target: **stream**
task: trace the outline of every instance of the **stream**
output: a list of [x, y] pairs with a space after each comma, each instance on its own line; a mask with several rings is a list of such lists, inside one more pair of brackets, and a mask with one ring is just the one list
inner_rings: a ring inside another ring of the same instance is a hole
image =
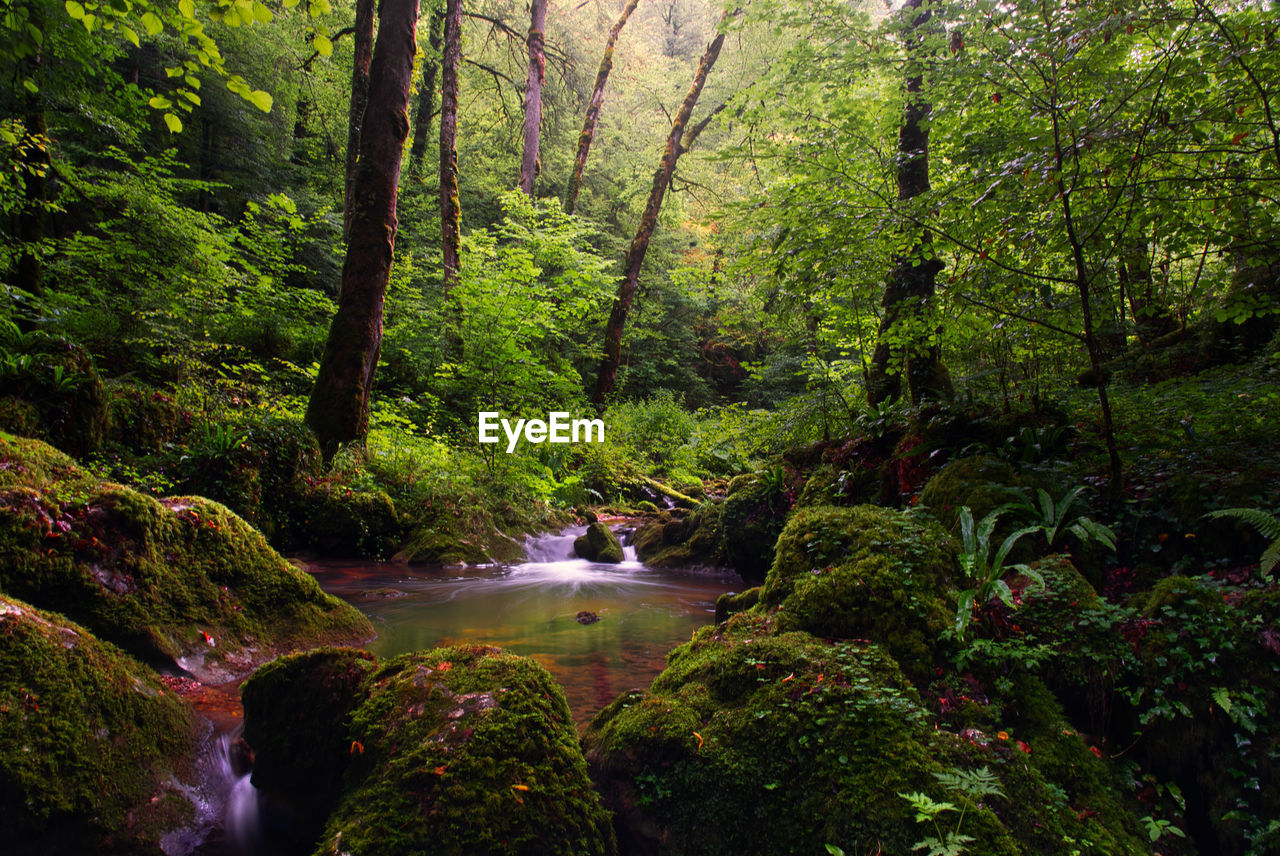
[[[379, 636], [364, 647], [381, 657], [455, 644], [489, 644], [543, 663], [563, 687], [575, 721], [582, 726], [621, 693], [632, 688], [645, 688], [664, 667], [668, 651], [689, 639], [695, 629], [713, 621], [717, 596], [742, 587], [742, 579], [735, 573], [651, 569], [636, 560], [634, 547], [625, 546], [622, 564], [596, 563], [574, 557], [573, 541], [586, 527], [528, 539], [526, 563], [460, 568], [328, 560], [314, 561], [307, 567], [324, 590], [349, 601], [369, 617]], [[239, 710], [215, 712], [230, 705], [206, 700], [197, 707], [213, 709], [214, 734], [204, 759], [202, 810], [222, 816], [195, 852], [201, 856], [249, 856], [263, 850], [257, 839], [257, 795], [236, 754]], [[166, 852], [192, 852], [179, 841], [169, 841]]]

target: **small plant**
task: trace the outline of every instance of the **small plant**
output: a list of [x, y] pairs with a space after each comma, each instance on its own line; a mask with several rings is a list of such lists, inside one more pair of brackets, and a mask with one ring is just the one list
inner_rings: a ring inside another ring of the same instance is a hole
[[246, 438], [246, 434], [224, 423], [207, 423], [203, 427], [195, 444], [214, 457], [220, 457], [228, 455], [242, 444]]
[[1006, 567], [1004, 563], [1010, 551], [1021, 537], [1040, 530], [1037, 526], [1021, 528], [1005, 538], [993, 556], [991, 552], [995, 527], [1004, 509], [992, 511], [976, 524], [968, 506], [960, 508], [959, 519], [962, 541], [962, 549], [958, 557], [966, 576], [977, 585], [961, 592], [957, 597], [956, 632], [958, 637], [963, 638], [971, 621], [973, 608], [984, 604], [994, 596], [1009, 606], [1013, 605], [1012, 591], [1003, 578], [1008, 571], [1015, 570], [1033, 579], [1043, 588], [1044, 582], [1040, 574], [1022, 563]]
[[1056, 502], [1048, 492], [1040, 488], [1036, 490], [1038, 503], [1033, 503], [1025, 493], [1019, 490], [1020, 500], [1004, 507], [1014, 510], [1033, 523], [1030, 531], [1040, 531], [1046, 536], [1049, 547], [1053, 548], [1064, 535], [1071, 534], [1082, 544], [1097, 542], [1114, 553], [1116, 536], [1112, 529], [1081, 514], [1073, 513], [1073, 508], [1082, 501], [1082, 496], [1087, 488], [1083, 485], [1071, 489]]
[[1230, 518], [1242, 521], [1252, 526], [1271, 542], [1262, 553], [1259, 563], [1259, 573], [1266, 575], [1280, 563], [1280, 518], [1263, 510], [1254, 508], [1227, 508], [1211, 512], [1205, 516], [1215, 519]]
[[[984, 766], [975, 770], [966, 771], [957, 769], [933, 774], [947, 791], [964, 802], [959, 809], [953, 802], [936, 801], [923, 792], [899, 793], [914, 809], [916, 823], [930, 823], [935, 834], [923, 838], [912, 847], [913, 851], [926, 851], [926, 856], [961, 856], [975, 839], [971, 836], [963, 834], [962, 829], [969, 802], [978, 803], [985, 796], [1004, 796], [997, 776]], [[943, 829], [942, 816], [959, 810], [954, 828]]]

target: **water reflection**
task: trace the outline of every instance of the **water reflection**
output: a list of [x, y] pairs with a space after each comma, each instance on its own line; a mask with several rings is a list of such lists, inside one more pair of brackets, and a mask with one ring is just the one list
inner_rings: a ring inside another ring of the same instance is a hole
[[[628, 547], [628, 560], [614, 566], [570, 558], [575, 530], [531, 542], [529, 552], [534, 561], [517, 565], [463, 570], [330, 562], [320, 562], [310, 568], [324, 589], [350, 600], [369, 616], [380, 636], [367, 647], [382, 657], [449, 644], [492, 644], [541, 661], [563, 685], [576, 719], [583, 723], [627, 688], [646, 686], [663, 667], [668, 650], [689, 639], [694, 628], [713, 621], [715, 599], [722, 593], [742, 586], [737, 575], [713, 575], [655, 570], [636, 562]], [[583, 612], [596, 614], [601, 620], [584, 624], [577, 617]]]

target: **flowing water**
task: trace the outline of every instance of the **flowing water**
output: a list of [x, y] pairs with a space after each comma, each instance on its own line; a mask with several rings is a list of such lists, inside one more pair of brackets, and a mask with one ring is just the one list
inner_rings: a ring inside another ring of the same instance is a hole
[[[743, 584], [737, 574], [649, 569], [636, 560], [634, 547], [624, 547], [625, 560], [619, 564], [594, 563], [574, 557], [572, 544], [586, 527], [579, 527], [529, 540], [526, 563], [465, 569], [342, 561], [317, 561], [308, 568], [325, 590], [351, 601], [371, 619], [379, 636], [365, 647], [382, 657], [454, 644], [491, 644], [535, 659], [547, 667], [563, 686], [576, 721], [583, 724], [626, 689], [646, 687], [663, 668], [668, 651], [689, 639], [695, 628], [713, 621], [716, 597]], [[196, 822], [165, 841], [166, 852], [219, 856], [257, 856], [270, 850], [259, 839], [258, 798], [238, 747], [239, 713], [235, 688], [206, 688], [194, 702], [215, 724], [201, 765], [201, 785], [190, 794], [198, 809]]]
[[633, 547], [624, 547], [625, 559], [620, 565], [590, 562], [573, 556], [572, 541], [585, 530], [581, 527], [530, 540], [527, 546], [528, 561], [520, 564], [459, 569], [329, 561], [313, 563], [309, 569], [326, 591], [350, 600], [372, 620], [379, 637], [366, 647], [383, 657], [450, 644], [490, 644], [535, 659], [547, 667], [562, 685], [577, 722], [585, 722], [623, 691], [646, 687], [663, 667], [668, 651], [689, 639], [694, 629], [713, 621], [715, 600], [720, 594], [742, 586], [738, 575], [650, 569], [636, 560]]

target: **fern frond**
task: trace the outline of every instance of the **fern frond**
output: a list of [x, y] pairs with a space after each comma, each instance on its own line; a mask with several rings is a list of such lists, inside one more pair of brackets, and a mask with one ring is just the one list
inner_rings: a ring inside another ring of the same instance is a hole
[[1227, 518], [1237, 519], [1254, 527], [1266, 538], [1271, 540], [1280, 539], [1280, 518], [1260, 509], [1254, 508], [1227, 508], [1208, 513], [1206, 516], [1214, 519]]

